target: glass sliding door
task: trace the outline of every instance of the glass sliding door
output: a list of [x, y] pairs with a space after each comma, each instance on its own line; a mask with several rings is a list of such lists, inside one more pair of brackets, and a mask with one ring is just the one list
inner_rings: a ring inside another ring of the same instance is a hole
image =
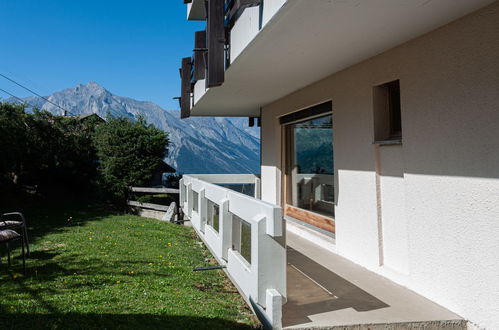
[[287, 214], [325, 230], [334, 231], [334, 174], [332, 113], [306, 119], [302, 119], [285, 125], [286, 161], [287, 165], [285, 190], [287, 207]]

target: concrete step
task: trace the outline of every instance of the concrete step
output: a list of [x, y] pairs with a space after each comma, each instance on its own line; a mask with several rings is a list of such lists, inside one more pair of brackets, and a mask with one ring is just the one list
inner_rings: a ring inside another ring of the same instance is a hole
[[283, 328], [288, 329], [318, 329], [393, 330], [397, 329], [410, 330], [414, 329], [423, 330], [443, 329], [448, 330], [467, 330], [467, 322], [458, 315], [414, 292], [364, 268], [310, 241], [287, 231], [287, 301], [283, 308]]
[[320, 330], [324, 329], [331, 330], [468, 330], [467, 321], [463, 320], [449, 320], [445, 321], [435, 321], [413, 322], [391, 323], [369, 324], [350, 325], [340, 326], [328, 326], [292, 327], [286, 327], [283, 329], [304, 330]]

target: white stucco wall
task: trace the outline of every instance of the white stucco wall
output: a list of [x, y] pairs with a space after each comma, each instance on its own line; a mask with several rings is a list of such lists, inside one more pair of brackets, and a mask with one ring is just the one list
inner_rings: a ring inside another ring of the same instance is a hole
[[403, 146], [399, 145], [379, 146], [380, 168], [380, 185], [379, 189], [380, 195], [382, 231], [382, 265], [386, 268], [405, 275], [408, 273], [408, 247], [407, 245], [408, 237], [405, 207], [405, 193], [404, 174], [405, 166]]
[[[331, 76], [264, 107], [262, 114], [262, 199], [272, 202], [279, 199], [281, 159], [281, 136], [277, 117], [328, 100], [333, 100], [334, 141], [337, 193], [336, 222], [336, 240], [338, 253], [369, 269], [388, 277], [408, 287], [487, 329], [499, 329], [499, 7], [499, 2], [441, 28]], [[377, 212], [375, 158], [373, 144], [373, 130], [372, 87], [396, 79], [400, 79], [402, 109], [403, 145], [381, 147], [381, 194], [384, 264], [380, 266]]]

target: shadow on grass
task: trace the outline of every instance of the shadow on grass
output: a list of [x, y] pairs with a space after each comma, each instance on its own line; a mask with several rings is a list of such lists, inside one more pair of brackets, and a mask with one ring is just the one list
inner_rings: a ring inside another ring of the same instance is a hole
[[[167, 271], [154, 268], [144, 271], [134, 271], [133, 275], [118, 270], [121, 269], [136, 269], [138, 265], [144, 265], [149, 261], [142, 261], [118, 259], [112, 260], [103, 260], [99, 258], [92, 258], [82, 261], [80, 255], [69, 256], [65, 256], [56, 260], [51, 260], [60, 255], [52, 250], [44, 251], [37, 250], [32, 252], [26, 266], [26, 273], [19, 281], [36, 278], [38, 281], [49, 282], [59, 277], [71, 275], [86, 276], [104, 275], [115, 276], [128, 277], [132, 278], [140, 275], [149, 275], [163, 277], [173, 276]], [[16, 255], [12, 257], [12, 266], [8, 268], [6, 262], [0, 263], [0, 280], [5, 276], [9, 277], [22, 271], [21, 257]], [[102, 285], [97, 283], [88, 283], [80, 286], [97, 286]], [[70, 265], [69, 269], [60, 265]], [[41, 264], [32, 261], [44, 261]], [[110, 281], [103, 281], [106, 283]]]
[[48, 251], [32, 251], [29, 258], [42, 261], [50, 260], [60, 254], [61, 253], [57, 253]]
[[[86, 222], [102, 219], [112, 215], [116, 215], [120, 214], [109, 205], [93, 200], [89, 198], [76, 195], [71, 196], [67, 195], [42, 199], [25, 196], [1, 196], [0, 205], [0, 213], [15, 212], [20, 212], [25, 215], [28, 228], [28, 234], [30, 243], [36, 243], [38, 239], [45, 236], [50, 233], [60, 231], [69, 226], [77, 224], [83, 226]], [[71, 216], [71, 223], [69, 220]]]
[[[28, 228], [28, 233], [31, 250], [31, 254], [26, 261], [26, 273], [28, 277], [42, 274], [50, 278], [49, 274], [58, 275], [69, 272], [60, 266], [61, 261], [55, 263], [50, 260], [59, 254], [55, 251], [37, 250], [36, 245], [46, 236], [52, 233], [63, 231], [72, 226], [83, 226], [88, 222], [104, 219], [112, 215], [123, 215], [110, 205], [85, 196], [77, 195], [63, 195], [56, 197], [45, 198], [33, 197], [25, 195], [0, 195], [0, 214], [11, 212], [22, 212], [25, 216]], [[4, 244], [0, 244], [0, 276], [18, 272], [22, 272], [20, 242], [16, 242], [10, 245], [12, 252], [12, 265], [7, 268], [7, 248]], [[48, 262], [43, 265], [32, 266], [34, 260]]]
[[131, 314], [75, 314], [71, 313], [65, 314], [16, 314], [0, 309], [0, 329], [256, 329], [247, 325], [219, 318], [211, 318], [191, 316], [173, 315]]
[[[33, 200], [25, 201], [12, 199], [12, 203], [0, 200], [0, 212], [21, 211], [27, 218], [30, 240], [32, 244], [31, 257], [27, 259], [26, 275], [21, 275], [22, 264], [18, 249], [14, 251], [12, 267], [6, 267], [5, 258], [0, 268], [0, 284], [4, 284], [0, 293], [0, 329], [255, 329], [251, 326], [215, 316], [223, 313], [211, 312], [204, 317], [199, 315], [177, 315], [181, 313], [193, 313], [183, 310], [183, 304], [199, 304], [200, 315], [203, 310], [203, 302], [198, 299], [187, 298], [176, 305], [167, 305], [157, 313], [134, 314], [133, 305], [123, 310], [119, 303], [128, 298], [120, 296], [112, 297], [111, 301], [116, 300], [117, 308], [106, 308], [106, 313], [99, 313], [95, 305], [89, 304], [88, 308], [72, 313], [63, 312], [76, 309], [61, 307], [61, 305], [79, 304], [78, 297], [66, 299], [63, 303], [54, 303], [55, 296], [71, 294], [67, 292], [76, 289], [84, 293], [116, 284], [117, 277], [123, 283], [134, 281], [136, 276], [145, 276], [149, 280], [173, 276], [167, 268], [153, 267], [140, 267], [154, 260], [137, 260], [136, 256], [120, 255], [118, 259], [112, 255], [104, 257], [97, 253], [86, 255], [84, 250], [72, 249], [50, 237], [51, 243], [46, 238], [50, 233], [64, 232], [69, 228], [76, 225], [83, 226], [91, 221], [98, 221], [107, 217], [121, 214], [107, 205], [90, 201], [67, 198], [42, 202]], [[31, 306], [37, 306], [36, 313], [29, 313], [23, 300], [36, 302]], [[214, 292], [222, 291], [222, 286], [208, 289]], [[68, 282], [61, 286], [62, 278], [68, 276]], [[71, 236], [61, 235], [66, 239]], [[134, 270], [133, 275], [127, 270]]]
[[[121, 278], [129, 276], [132, 281], [134, 276], [124, 274], [118, 271], [118, 265], [124, 266], [122, 261], [114, 261], [110, 263], [101, 262], [97, 265], [89, 266], [87, 261], [77, 261], [70, 257], [65, 257], [63, 264], [71, 264], [71, 269], [60, 266], [56, 258], [59, 254], [52, 251], [37, 251], [33, 253], [33, 258], [43, 261], [43, 265], [27, 269], [27, 277], [10, 278], [15, 272], [0, 280], [10, 281], [13, 285], [8, 290], [8, 295], [4, 296], [5, 301], [0, 298], [0, 329], [154, 329], [256, 329], [252, 326], [221, 318], [215, 318], [187, 315], [149, 314], [133, 314], [133, 306], [131, 313], [119, 311], [115, 314], [85, 313], [63, 313], [47, 299], [47, 296], [55, 296], [63, 293], [69, 289], [81, 288], [88, 289], [98, 289], [104, 286], [114, 285], [114, 279], [98, 278], [85, 283], [67, 283], [62, 291], [56, 286], [32, 286], [34, 278], [41, 283], [50, 283], [59, 276], [70, 275], [76, 275], [76, 277], [96, 275], [95, 268], [99, 269], [98, 274], [120, 275]], [[38, 306], [44, 309], [47, 313], [16, 313], [17, 303], [11, 305], [8, 301], [20, 295], [28, 296], [32, 300], [36, 301]], [[160, 275], [152, 269], [148, 274]], [[80, 270], [74, 273], [73, 267]], [[78, 300], [74, 300], [74, 304], [78, 304]], [[122, 282], [128, 282], [125, 278]]]

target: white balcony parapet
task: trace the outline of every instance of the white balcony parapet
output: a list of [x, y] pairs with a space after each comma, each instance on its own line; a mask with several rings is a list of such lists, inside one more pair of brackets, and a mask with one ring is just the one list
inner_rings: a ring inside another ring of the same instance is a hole
[[205, 20], [206, 16], [204, 0], [193, 0], [189, 3], [187, 3], [187, 19], [190, 20]]
[[226, 266], [227, 273], [245, 299], [259, 315], [265, 317], [262, 321], [277, 329], [281, 329], [282, 305], [286, 300], [286, 251], [283, 241], [283, 222], [282, 211], [280, 207], [205, 181], [211, 179], [218, 183], [229, 184], [254, 183], [259, 186], [256, 176], [246, 177], [239, 175], [234, 175], [231, 182], [227, 182], [232, 177], [215, 175], [184, 175], [180, 182], [180, 202], [185, 214], [189, 217], [193, 226], [197, 233], [211, 251], [219, 263]]
[[261, 196], [261, 191], [260, 176], [252, 174], [197, 174], [188, 176], [199, 179], [206, 182], [219, 185], [224, 184], [238, 185], [247, 184], [253, 184], [255, 189], [254, 190], [254, 197], [260, 200]]

